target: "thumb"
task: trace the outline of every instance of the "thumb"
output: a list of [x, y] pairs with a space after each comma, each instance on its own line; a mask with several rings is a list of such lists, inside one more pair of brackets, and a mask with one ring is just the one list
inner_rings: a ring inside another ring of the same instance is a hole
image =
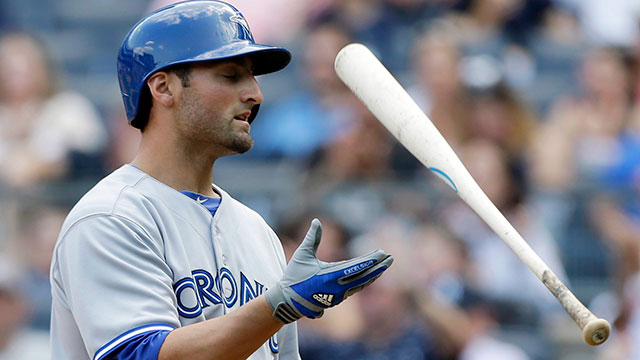
[[301, 244], [295, 252], [303, 252], [311, 255], [315, 257], [316, 251], [319, 245], [321, 239], [322, 231], [322, 226], [320, 221], [316, 218], [314, 218], [308, 231], [306, 235]]

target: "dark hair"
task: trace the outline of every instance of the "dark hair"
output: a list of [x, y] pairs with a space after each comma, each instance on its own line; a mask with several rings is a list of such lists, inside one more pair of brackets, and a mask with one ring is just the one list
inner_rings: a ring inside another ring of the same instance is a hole
[[[139, 100], [138, 113], [135, 118], [131, 122], [132, 126], [139, 129], [143, 132], [148, 122], [150, 112], [152, 105], [151, 94], [148, 85], [145, 83]], [[190, 63], [185, 63], [183, 64], [179, 64], [173, 65], [161, 70], [168, 73], [172, 72], [176, 74], [180, 79], [183, 87], [189, 87], [190, 83], [191, 67]]]
[[169, 67], [164, 71], [170, 72], [174, 72], [180, 79], [183, 87], [189, 87], [190, 85], [190, 80], [191, 70], [192, 68], [190, 63], [187, 63], [183, 64], [179, 64]]

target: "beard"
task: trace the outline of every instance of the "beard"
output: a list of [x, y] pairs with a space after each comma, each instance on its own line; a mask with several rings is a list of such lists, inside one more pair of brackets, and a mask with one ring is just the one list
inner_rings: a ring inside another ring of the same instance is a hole
[[235, 153], [241, 154], [246, 152], [252, 148], [254, 142], [252, 137], [247, 133], [242, 136], [231, 136], [231, 137], [225, 147], [229, 150]]
[[182, 95], [181, 106], [177, 114], [177, 129], [185, 140], [193, 145], [195, 149], [203, 150], [208, 145], [213, 149], [222, 150], [222, 155], [227, 155], [235, 153], [243, 154], [252, 148], [254, 142], [248, 131], [242, 128], [238, 128], [236, 122], [233, 118], [233, 115], [225, 115], [221, 110], [211, 106], [211, 102], [206, 102], [202, 100], [198, 94], [186, 88]]

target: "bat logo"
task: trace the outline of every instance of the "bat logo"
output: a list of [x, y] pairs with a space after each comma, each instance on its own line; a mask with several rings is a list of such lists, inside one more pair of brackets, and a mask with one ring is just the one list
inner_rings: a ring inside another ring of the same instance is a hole
[[458, 189], [457, 187], [451, 178], [445, 173], [441, 170], [434, 167], [432, 167], [428, 168], [432, 171], [444, 181], [453, 189], [455, 193], [458, 193]]

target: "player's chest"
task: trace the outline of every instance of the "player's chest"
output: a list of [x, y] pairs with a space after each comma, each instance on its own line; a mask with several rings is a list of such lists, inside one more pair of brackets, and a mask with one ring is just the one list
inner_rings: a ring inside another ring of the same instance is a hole
[[173, 237], [172, 241], [166, 242], [166, 260], [173, 273], [173, 286], [176, 308], [184, 325], [223, 315], [259, 296], [283, 275], [277, 260], [278, 256], [269, 239], [265, 239], [262, 232], [254, 229], [234, 227], [230, 228], [209, 224], [202, 224], [200, 228], [189, 231], [185, 228]]

